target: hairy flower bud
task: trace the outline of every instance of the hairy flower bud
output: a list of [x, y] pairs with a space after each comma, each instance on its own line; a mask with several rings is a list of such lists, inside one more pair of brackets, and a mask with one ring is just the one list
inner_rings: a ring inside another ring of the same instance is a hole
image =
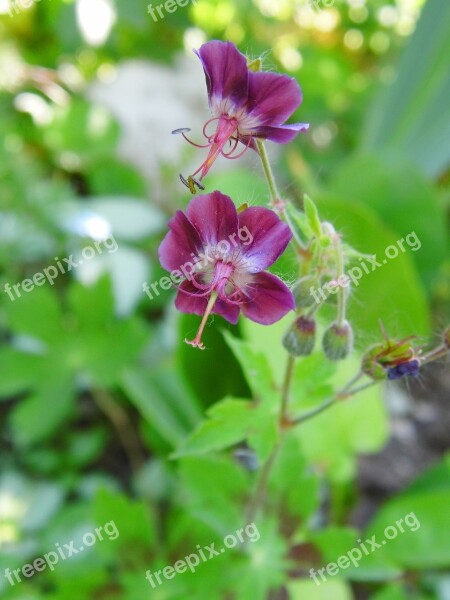
[[292, 325], [283, 338], [283, 345], [290, 354], [294, 356], [308, 356], [313, 352], [315, 343], [316, 331], [316, 325], [315, 321], [304, 316], [300, 316]]
[[342, 325], [338, 325], [335, 321], [325, 332], [322, 342], [323, 351], [329, 360], [341, 360], [347, 357], [351, 353], [353, 346], [353, 331], [347, 320]]
[[313, 305], [317, 302], [317, 294], [320, 289], [320, 278], [311, 275], [307, 275], [298, 280], [292, 289], [293, 294], [296, 302], [296, 306], [300, 308], [307, 308]]

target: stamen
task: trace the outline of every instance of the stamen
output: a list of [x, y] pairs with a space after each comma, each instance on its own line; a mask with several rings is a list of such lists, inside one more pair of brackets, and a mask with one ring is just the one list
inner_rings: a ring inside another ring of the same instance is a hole
[[189, 128], [180, 128], [173, 130], [171, 133], [174, 135], [186, 133], [190, 132], [192, 130]]
[[195, 185], [192, 177], [190, 175], [187, 180], [186, 180], [182, 174], [179, 174], [179, 177], [182, 183], [190, 190], [191, 194], [195, 194]]
[[220, 121], [221, 119], [221, 117], [215, 117], [217, 118], [213, 118], [207, 121], [203, 127], [203, 130], [202, 130], [204, 137], [208, 139], [213, 138], [214, 138], [216, 134], [216, 130], [213, 134], [209, 135], [207, 134], [206, 129], [210, 123], [214, 122], [215, 121]]
[[[234, 144], [231, 149], [227, 152], [222, 151], [222, 155], [226, 158], [229, 158], [236, 149], [239, 142], [239, 141], [236, 137], [234, 140]], [[230, 140], [230, 146], [232, 145], [231, 142], [231, 137]]]
[[237, 145], [237, 143], [231, 152], [227, 154], [222, 153], [225, 157], [232, 160], [237, 159], [244, 155], [249, 148], [253, 138], [249, 136], [249, 139], [246, 145], [243, 150], [236, 155], [235, 156], [231, 156], [232, 152], [236, 149]]
[[191, 177], [191, 178], [193, 182], [200, 190], [204, 191], [205, 189], [205, 188], [201, 182], [200, 181], [200, 180], [192, 176]]
[[208, 302], [208, 304], [200, 325], [196, 336], [193, 340], [189, 340], [185, 339], [186, 343], [195, 347], [199, 348], [200, 350], [204, 350], [205, 348], [204, 344], [201, 341], [201, 337], [208, 318], [212, 311], [217, 300], [218, 296], [217, 292], [212, 292], [211, 296]]

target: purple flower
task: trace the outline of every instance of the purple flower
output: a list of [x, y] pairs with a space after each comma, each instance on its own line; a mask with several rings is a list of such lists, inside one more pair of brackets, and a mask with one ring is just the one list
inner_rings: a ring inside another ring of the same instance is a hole
[[[180, 133], [192, 144], [201, 148], [209, 148], [209, 153], [204, 163], [186, 180], [181, 176], [182, 181], [193, 191], [195, 183], [200, 189], [204, 189], [200, 182], [205, 177], [216, 158], [220, 155], [230, 158], [238, 158], [249, 148], [257, 150], [255, 139], [263, 140], [267, 139], [279, 143], [286, 143], [294, 139], [299, 132], [308, 130], [309, 125], [304, 123], [284, 124], [302, 102], [302, 92], [296, 80], [288, 76], [270, 72], [254, 72], [249, 70], [246, 57], [230, 42], [210, 41], [202, 46], [196, 53], [202, 62], [205, 74], [210, 108], [213, 116], [203, 127], [203, 133], [207, 141], [204, 145], [194, 144], [185, 136], [189, 129], [178, 129], [172, 133]], [[235, 152], [240, 141], [244, 146], [243, 150]], [[228, 142], [230, 148], [223, 150]]]
[[289, 288], [277, 277], [264, 271], [274, 263], [285, 250], [292, 237], [289, 227], [281, 221], [274, 211], [261, 207], [249, 207], [238, 214], [232, 199], [216, 190], [210, 194], [197, 196], [191, 200], [185, 212], [178, 211], [169, 223], [170, 230], [160, 245], [159, 256], [162, 267], [171, 272], [172, 280], [177, 279], [179, 284], [175, 304], [179, 311], [204, 315], [195, 340], [185, 342], [204, 350], [201, 336], [208, 317], [211, 313], [217, 314], [236, 325], [240, 311], [248, 318], [263, 325], [269, 325], [279, 320], [289, 311], [295, 309], [295, 301]]

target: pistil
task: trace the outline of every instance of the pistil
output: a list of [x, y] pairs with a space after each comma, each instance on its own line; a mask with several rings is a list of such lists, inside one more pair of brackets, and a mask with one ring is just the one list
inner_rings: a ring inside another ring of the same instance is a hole
[[204, 328], [217, 300], [218, 296], [217, 292], [213, 291], [208, 302], [207, 307], [198, 330], [196, 336], [193, 340], [189, 340], [185, 339], [186, 343], [198, 348], [203, 351], [205, 348], [204, 344], [201, 341], [201, 337], [203, 333]]

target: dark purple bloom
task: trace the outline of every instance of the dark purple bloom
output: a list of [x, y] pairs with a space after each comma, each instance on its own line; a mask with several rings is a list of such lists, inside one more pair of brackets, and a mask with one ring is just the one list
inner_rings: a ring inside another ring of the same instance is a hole
[[[302, 102], [302, 92], [296, 80], [288, 76], [270, 72], [254, 72], [249, 70], [246, 57], [231, 42], [211, 41], [202, 46], [196, 53], [202, 62], [205, 74], [210, 108], [213, 116], [204, 126], [203, 133], [207, 141], [204, 145], [194, 144], [195, 146], [209, 148], [208, 158], [186, 182], [182, 177], [184, 183], [194, 182], [202, 188], [199, 182], [203, 179], [218, 156], [222, 155], [228, 158], [238, 158], [250, 147], [257, 151], [255, 139], [270, 140], [279, 143], [286, 143], [294, 139], [299, 132], [308, 130], [309, 124], [302, 123], [285, 125], [286, 121]], [[185, 134], [188, 129], [180, 129], [173, 132], [182, 134], [188, 140]], [[240, 141], [244, 146], [243, 151], [235, 152]], [[229, 141], [229, 149], [224, 151], [225, 146]]]
[[172, 274], [172, 280], [178, 279], [178, 292], [175, 303], [178, 310], [204, 316], [194, 341], [186, 341], [195, 347], [203, 348], [201, 336], [208, 317], [211, 313], [217, 314], [236, 325], [241, 310], [247, 318], [264, 325], [269, 325], [279, 320], [289, 311], [295, 309], [295, 302], [291, 291], [279, 278], [265, 270], [274, 263], [285, 250], [292, 237], [289, 227], [281, 221], [274, 211], [261, 207], [249, 207], [238, 214], [232, 199], [216, 190], [215, 192], [192, 198], [185, 212], [178, 211], [169, 223], [170, 230], [160, 245], [159, 254], [161, 265]]

